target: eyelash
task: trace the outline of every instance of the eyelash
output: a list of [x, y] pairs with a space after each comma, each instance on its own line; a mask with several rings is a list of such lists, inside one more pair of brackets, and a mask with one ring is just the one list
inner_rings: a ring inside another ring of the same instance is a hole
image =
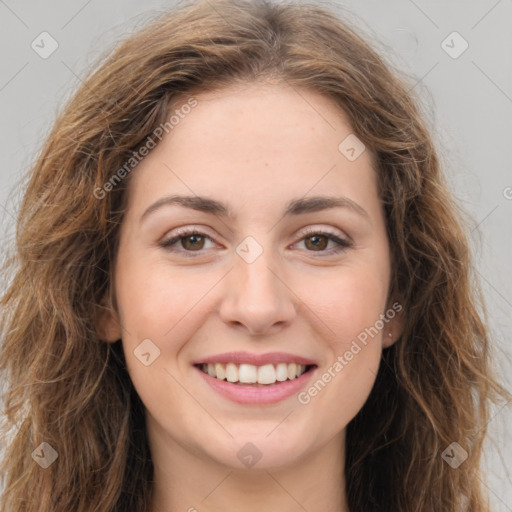
[[[172, 248], [173, 245], [183, 239], [194, 235], [211, 240], [213, 242], [212, 238], [206, 234], [194, 229], [188, 228], [184, 228], [171, 238], [160, 242], [159, 245], [170, 252], [183, 252], [188, 257], [195, 257], [200, 256], [203, 251], [201, 250], [197, 251], [177, 250]], [[348, 240], [340, 238], [332, 233], [320, 230], [310, 229], [304, 233], [299, 242], [314, 235], [319, 235], [327, 237], [330, 240], [336, 242], [339, 246], [328, 251], [324, 250], [318, 251], [306, 251], [314, 253], [317, 252], [332, 255], [340, 253], [353, 246], [353, 244]]]

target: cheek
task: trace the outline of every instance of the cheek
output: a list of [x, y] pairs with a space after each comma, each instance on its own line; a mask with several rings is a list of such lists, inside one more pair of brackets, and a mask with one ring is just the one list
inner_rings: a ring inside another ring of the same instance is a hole
[[332, 277], [328, 281], [329, 285], [311, 295], [308, 305], [324, 322], [330, 329], [330, 343], [333, 348], [344, 351], [351, 341], [370, 328], [379, 320], [381, 314], [385, 312], [387, 293], [387, 281], [384, 273], [373, 272], [369, 268], [345, 268], [337, 274], [333, 273]]
[[324, 420], [331, 425], [330, 431], [335, 432], [344, 427], [354, 417], [364, 404], [374, 384], [382, 353], [382, 339], [386, 325], [380, 316], [385, 313], [387, 293], [387, 282], [382, 273], [369, 271], [367, 267], [359, 269], [353, 268], [346, 272], [340, 272], [337, 277], [332, 279], [328, 288], [314, 295], [308, 304], [322, 322], [324, 337], [326, 341], [326, 357], [316, 376], [299, 400], [304, 405], [311, 404], [325, 416]]
[[163, 362], [176, 361], [177, 354], [200, 327], [207, 317], [208, 294], [219, 280], [218, 273], [189, 268], [180, 268], [157, 264], [139, 264], [134, 257], [122, 262], [118, 268], [118, 301], [123, 331], [123, 343], [126, 353], [132, 354], [142, 340], [149, 339], [159, 348], [162, 357], [155, 361], [156, 366], [163, 366]]
[[[189, 400], [176, 380], [185, 368], [178, 368], [183, 350], [207, 317], [206, 307], [208, 292], [218, 280], [218, 276], [182, 268], [172, 268], [168, 265], [150, 264], [140, 264], [135, 257], [119, 263], [118, 267], [117, 294], [123, 330], [122, 340], [128, 372], [135, 388], [146, 407], [157, 417], [165, 418], [168, 414], [168, 403], [162, 399], [163, 395], [178, 397], [173, 403]], [[149, 352], [150, 364], [145, 365], [142, 355]]]

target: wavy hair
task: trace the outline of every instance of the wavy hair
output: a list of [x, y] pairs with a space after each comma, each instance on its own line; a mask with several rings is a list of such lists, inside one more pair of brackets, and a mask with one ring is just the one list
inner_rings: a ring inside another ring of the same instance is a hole
[[[145, 427], [143, 405], [128, 376], [121, 341], [111, 344], [100, 340], [95, 321], [103, 308], [116, 307], [112, 289], [113, 268], [131, 173], [99, 198], [97, 193], [130, 158], [184, 97], [200, 92], [261, 80], [317, 91], [334, 101], [349, 116], [354, 133], [376, 154], [375, 166], [392, 254], [391, 291], [405, 308], [405, 322], [401, 338], [383, 353], [377, 381], [365, 405], [347, 427], [346, 489], [350, 511], [381, 512], [482, 512], [489, 509], [481, 481], [480, 458], [491, 406], [509, 393], [493, 378], [491, 348], [481, 296], [474, 274], [463, 213], [450, 196], [422, 110], [406, 82], [350, 25], [327, 8], [315, 4], [258, 0], [200, 0], [181, 5], [159, 16], [115, 47], [88, 74], [62, 110], [30, 170], [17, 221], [15, 246], [5, 266], [9, 282], [2, 299], [0, 368], [4, 382], [4, 417], [0, 433], [6, 449], [1, 468], [4, 486], [0, 508], [6, 512], [106, 512], [147, 511], [150, 502], [153, 469]], [[30, 455], [43, 441], [56, 449], [59, 459], [43, 471]], [[456, 440], [469, 456], [455, 471], [441, 457], [443, 450]]]

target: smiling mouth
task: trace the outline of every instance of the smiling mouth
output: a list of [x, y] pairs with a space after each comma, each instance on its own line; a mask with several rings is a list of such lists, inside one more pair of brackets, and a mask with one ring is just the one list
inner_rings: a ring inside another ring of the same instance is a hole
[[294, 363], [287, 363], [267, 364], [259, 366], [249, 364], [219, 363], [206, 363], [194, 365], [204, 373], [215, 379], [228, 382], [237, 385], [253, 387], [265, 386], [269, 386], [295, 380], [316, 367], [316, 365], [306, 365]]

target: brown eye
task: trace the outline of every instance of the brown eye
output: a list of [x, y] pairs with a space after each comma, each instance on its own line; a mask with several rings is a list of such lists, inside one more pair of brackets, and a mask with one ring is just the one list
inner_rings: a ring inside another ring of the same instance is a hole
[[203, 254], [209, 247], [205, 245], [207, 241], [213, 242], [209, 236], [201, 232], [193, 230], [183, 230], [175, 236], [159, 243], [159, 245], [168, 251], [181, 254], [185, 256], [194, 256]]
[[[303, 234], [303, 238], [300, 240], [300, 244], [304, 244], [303, 246], [308, 253], [314, 252], [318, 253], [318, 256], [326, 256], [338, 254], [352, 247], [352, 243], [350, 240], [341, 238], [332, 233], [327, 232], [311, 230]], [[334, 247], [329, 247], [329, 242], [333, 243]]]
[[308, 249], [318, 250], [324, 250], [327, 246], [329, 240], [327, 236], [319, 234], [309, 236], [303, 240], [305, 240], [305, 244]]
[[[200, 256], [209, 248], [204, 246], [208, 240], [214, 245], [212, 238], [204, 233], [193, 230], [183, 230], [175, 236], [159, 243], [160, 246], [168, 251], [180, 254], [184, 256]], [[310, 231], [304, 235], [300, 242], [303, 243], [307, 252], [317, 252], [321, 256], [335, 255], [353, 246], [349, 240], [340, 238], [332, 233], [317, 231]], [[329, 242], [333, 242], [334, 247], [328, 248]]]
[[184, 249], [189, 250], [201, 250], [204, 246], [204, 237], [198, 234], [186, 235], [188, 236], [181, 237], [181, 244]]

